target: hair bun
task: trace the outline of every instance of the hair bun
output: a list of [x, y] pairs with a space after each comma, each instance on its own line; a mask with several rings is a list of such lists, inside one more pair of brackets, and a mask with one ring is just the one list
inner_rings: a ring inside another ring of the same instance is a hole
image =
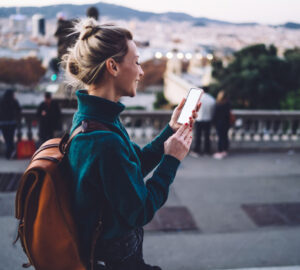
[[70, 73], [74, 75], [78, 75], [79, 73], [79, 69], [78, 64], [74, 62], [70, 62], [69, 65], [69, 69]]
[[80, 34], [79, 39], [81, 40], [85, 40], [94, 35], [100, 28], [99, 24], [94, 19], [90, 18], [85, 20], [84, 20], [80, 26], [79, 30]]

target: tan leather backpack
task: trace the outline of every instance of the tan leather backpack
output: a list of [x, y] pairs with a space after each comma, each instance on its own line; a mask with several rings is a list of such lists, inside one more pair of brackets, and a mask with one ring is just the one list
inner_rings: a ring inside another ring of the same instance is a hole
[[90, 257], [90, 262], [83, 263], [80, 258], [76, 225], [73, 218], [71, 210], [71, 200], [70, 191], [71, 181], [70, 177], [64, 168], [64, 158], [69, 148], [72, 139], [79, 133], [88, 132], [95, 130], [108, 130], [108, 128], [97, 122], [87, 121], [83, 121], [81, 126], [75, 129], [70, 137], [67, 133], [64, 137], [51, 139], [44, 143], [35, 153], [32, 158], [28, 167], [21, 178], [17, 192], [15, 206], [15, 216], [19, 220], [18, 235], [16, 241], [20, 238], [22, 246], [30, 262], [22, 266], [27, 267], [33, 266], [38, 270], [85, 270], [94, 268], [94, 249], [102, 228], [101, 213], [98, 225], [95, 229]]

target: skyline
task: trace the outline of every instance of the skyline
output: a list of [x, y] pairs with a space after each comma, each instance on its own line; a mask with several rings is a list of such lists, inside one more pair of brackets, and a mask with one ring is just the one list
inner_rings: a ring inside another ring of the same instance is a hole
[[[150, 2], [134, 0], [103, 0], [102, 2], [124, 6], [142, 11], [146, 11], [158, 13], [171, 12], [181, 12], [186, 13], [195, 17], [207, 17], [213, 19], [223, 20], [233, 22], [256, 22], [264, 24], [282, 24], [290, 21], [300, 23], [300, 18], [299, 14], [300, 6], [300, 1], [296, 0], [220, 0], [200, 1], [196, 2], [192, 0], [185, 0], [183, 6], [182, 1], [165, 1], [153, 0]], [[81, 0], [44, 0], [43, 2], [35, 0], [1, 0], [0, 7], [29, 6], [42, 6], [64, 4], [94, 4], [101, 1], [98, 0], [91, 0], [87, 1]]]

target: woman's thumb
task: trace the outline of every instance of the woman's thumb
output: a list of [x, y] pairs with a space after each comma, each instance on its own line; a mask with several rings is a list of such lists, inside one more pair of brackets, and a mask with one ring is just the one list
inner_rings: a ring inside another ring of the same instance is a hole
[[178, 109], [182, 109], [182, 108], [184, 104], [186, 99], [184, 98], [183, 98], [178, 106]]

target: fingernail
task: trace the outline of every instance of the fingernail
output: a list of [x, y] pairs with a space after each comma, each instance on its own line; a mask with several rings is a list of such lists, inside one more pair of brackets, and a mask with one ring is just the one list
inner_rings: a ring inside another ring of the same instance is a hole
[[194, 113], [195, 111], [196, 110], [191, 111]]
[[189, 123], [185, 123], [185, 126], [189, 125], [187, 124]]

